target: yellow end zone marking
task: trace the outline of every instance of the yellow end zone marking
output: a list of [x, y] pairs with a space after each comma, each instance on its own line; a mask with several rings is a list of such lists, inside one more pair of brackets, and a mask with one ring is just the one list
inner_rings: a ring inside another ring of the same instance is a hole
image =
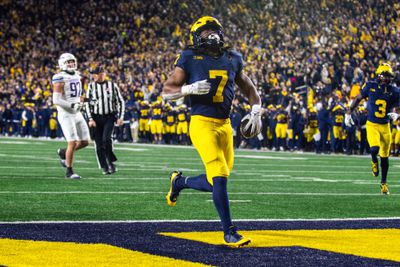
[[[400, 262], [400, 229], [347, 229], [343, 230], [271, 230], [249, 231], [240, 231], [241, 234], [251, 239], [250, 247], [283, 247], [298, 246], [322, 250], [371, 258], [390, 260]], [[215, 245], [223, 245], [223, 236], [221, 232], [185, 232], [183, 233], [160, 233], [161, 235], [174, 237], [197, 241]]]
[[97, 266], [172, 266], [207, 266], [207, 265], [180, 260], [138, 252], [105, 244], [83, 244], [68, 242], [58, 242], [38, 241], [24, 240], [0, 239], [0, 265], [13, 266]]

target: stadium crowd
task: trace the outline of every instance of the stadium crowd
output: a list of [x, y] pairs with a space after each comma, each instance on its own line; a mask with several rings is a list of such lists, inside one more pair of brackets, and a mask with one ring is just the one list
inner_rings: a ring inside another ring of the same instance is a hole
[[[211, 15], [219, 19], [224, 27], [225, 40], [227, 44], [242, 53], [246, 62], [245, 70], [260, 92], [263, 102], [263, 130], [261, 135], [250, 140], [242, 140], [239, 130], [240, 120], [250, 107], [239, 93], [235, 100], [231, 118], [235, 134], [235, 146], [281, 150], [306, 150], [327, 153], [331, 152], [366, 153], [368, 147], [365, 138], [365, 109], [361, 107], [355, 119], [354, 128], [343, 125], [344, 109], [359, 92], [364, 82], [374, 78], [374, 71], [381, 62], [390, 62], [396, 74], [395, 83], [400, 84], [400, 3], [391, 0], [341, 1], [325, 0], [321, 1], [311, 0], [298, 1], [286, 0], [253, 1], [237, 0], [224, 1], [208, 0], [169, 0], [155, 1], [151, 4], [145, 1], [58, 1], [26, 1], [1, 1], [0, 9], [0, 133], [7, 135], [63, 137], [56, 120], [56, 111], [51, 102], [51, 77], [57, 70], [57, 59], [62, 52], [69, 52], [75, 55], [86, 86], [91, 78], [87, 70], [94, 64], [103, 63], [110, 78], [118, 83], [126, 103], [125, 125], [116, 129], [115, 138], [120, 141], [162, 142], [188, 144], [187, 125], [190, 121], [188, 103], [163, 103], [159, 97], [163, 83], [171, 70], [176, 56], [188, 44], [190, 24], [202, 15]], [[393, 122], [394, 154], [400, 145], [400, 130], [397, 136], [397, 122]], [[159, 119], [164, 125], [160, 131], [152, 123]], [[162, 116], [153, 111], [161, 109]]]

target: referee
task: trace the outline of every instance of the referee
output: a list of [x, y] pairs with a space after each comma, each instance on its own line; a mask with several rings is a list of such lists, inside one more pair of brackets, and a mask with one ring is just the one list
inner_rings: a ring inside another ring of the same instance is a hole
[[86, 107], [87, 116], [89, 120], [89, 127], [93, 127], [96, 154], [99, 167], [104, 175], [115, 173], [117, 170], [114, 163], [117, 159], [113, 151], [112, 138], [113, 129], [115, 123], [119, 126], [123, 125], [123, 121], [125, 106], [124, 100], [116, 83], [106, 80], [106, 73], [102, 66], [98, 66], [88, 72], [93, 75], [93, 82], [89, 83], [87, 96], [90, 101]]

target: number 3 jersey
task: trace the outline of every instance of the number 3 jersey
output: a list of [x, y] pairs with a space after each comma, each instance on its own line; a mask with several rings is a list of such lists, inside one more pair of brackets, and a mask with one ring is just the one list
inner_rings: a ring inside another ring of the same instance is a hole
[[[63, 87], [64, 92], [62, 96], [63, 99], [72, 104], [72, 103], [76, 103], [80, 102], [80, 97], [82, 93], [82, 89], [81, 78], [79, 72], [74, 72], [74, 74], [71, 74], [67, 72], [63, 71], [54, 75], [52, 79], [52, 84], [59, 83], [64, 83], [64, 89]], [[59, 106], [57, 106], [57, 110], [60, 112], [74, 113], [78, 113], [77, 112], [71, 109], [66, 109]]]
[[203, 54], [198, 53], [194, 50], [190, 49], [185, 49], [178, 57], [174, 65], [181, 68], [185, 71], [186, 77], [186, 84], [191, 84], [198, 81], [207, 80], [211, 83], [211, 88], [208, 94], [202, 95], [190, 95], [191, 109], [191, 115], [200, 115], [208, 117], [223, 119], [229, 118], [231, 107], [235, 94], [234, 86], [235, 82], [235, 78], [242, 70], [244, 66], [243, 60], [241, 54], [235, 51], [230, 50], [224, 51], [222, 55], [216, 58]]
[[366, 119], [371, 122], [381, 124], [385, 124], [389, 122], [389, 118], [387, 114], [392, 111], [393, 108], [399, 105], [400, 92], [398, 88], [392, 85], [383, 86], [378, 84], [376, 81], [369, 81], [362, 87], [361, 94], [363, 98], [368, 98], [367, 107], [368, 114]]

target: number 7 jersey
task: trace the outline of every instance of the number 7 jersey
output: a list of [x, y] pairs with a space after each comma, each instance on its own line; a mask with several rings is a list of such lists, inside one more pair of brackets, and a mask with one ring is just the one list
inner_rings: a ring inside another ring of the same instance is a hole
[[191, 84], [198, 81], [207, 79], [211, 84], [211, 88], [209, 93], [204, 95], [190, 95], [191, 109], [191, 115], [200, 115], [208, 117], [223, 119], [229, 118], [231, 107], [235, 94], [235, 78], [242, 70], [244, 66], [242, 56], [238, 52], [230, 50], [224, 51], [222, 55], [217, 58], [212, 57], [204, 54], [196, 53], [196, 51], [191, 49], [186, 49], [180, 54], [175, 62], [175, 66], [182, 68], [185, 72], [186, 76], [186, 84]]
[[[82, 90], [81, 77], [78, 71], [73, 74], [68, 73], [68, 72], [63, 71], [56, 74], [52, 77], [52, 84], [59, 83], [64, 83], [64, 87], [63, 90], [64, 92], [62, 98], [71, 104], [80, 102], [80, 97], [82, 94]], [[71, 109], [65, 109], [57, 105], [57, 109], [60, 113], [60, 111], [70, 113], [77, 113]]]
[[399, 105], [400, 92], [398, 88], [392, 85], [383, 86], [374, 81], [370, 81], [362, 86], [361, 94], [363, 98], [368, 98], [367, 107], [368, 114], [366, 119], [371, 122], [381, 124], [385, 124], [389, 122], [389, 118], [387, 114], [392, 111], [393, 108]]

